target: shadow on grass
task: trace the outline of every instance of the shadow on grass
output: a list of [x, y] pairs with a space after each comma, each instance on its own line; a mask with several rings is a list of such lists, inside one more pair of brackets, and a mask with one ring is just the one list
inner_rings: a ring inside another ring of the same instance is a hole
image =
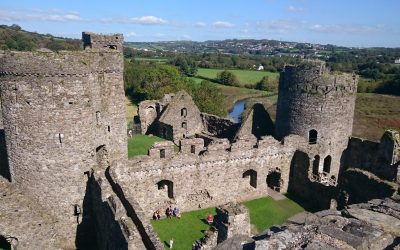
[[299, 196], [292, 193], [287, 193], [285, 194], [284, 194], [287, 198], [295, 202], [305, 209], [307, 211], [313, 213], [320, 211], [320, 209], [316, 205], [309, 201]]
[[169, 249], [170, 247], [169, 243], [166, 241], [164, 241], [164, 245]]

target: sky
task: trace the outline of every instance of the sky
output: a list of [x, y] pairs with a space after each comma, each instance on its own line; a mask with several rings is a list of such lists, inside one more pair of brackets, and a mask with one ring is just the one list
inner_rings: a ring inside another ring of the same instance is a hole
[[70, 0], [0, 0], [0, 24], [18, 24], [25, 30], [65, 37], [80, 38], [82, 30], [108, 34], [115, 33], [123, 33], [125, 41], [158, 41], [187, 40], [198, 41], [232, 39], [271, 39], [289, 41], [339, 45], [353, 47], [400, 47], [400, 0], [215, 0], [180, 1], [176, 0], [117, 0], [111, 1]]

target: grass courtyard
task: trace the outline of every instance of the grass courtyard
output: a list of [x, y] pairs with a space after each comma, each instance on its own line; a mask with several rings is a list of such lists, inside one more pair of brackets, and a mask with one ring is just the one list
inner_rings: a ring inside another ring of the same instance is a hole
[[[174, 241], [174, 249], [179, 249], [184, 250], [191, 249], [193, 242], [197, 239], [203, 237], [203, 232], [209, 228], [206, 218], [209, 213], [215, 214], [215, 208], [209, 208], [200, 210], [183, 213], [181, 219], [174, 218], [152, 221], [152, 224], [164, 245], [167, 250], [169, 248], [169, 241], [172, 237]], [[251, 225], [255, 229], [254, 233], [259, 232], [268, 228], [274, 225], [278, 225], [284, 223], [286, 219], [304, 210], [301, 206], [289, 199], [287, 199], [276, 201], [269, 197], [268, 197], [258, 199], [249, 201], [242, 203], [249, 209]]]
[[138, 134], [133, 136], [133, 137], [128, 139], [128, 158], [131, 158], [138, 155], [147, 155], [149, 149], [155, 141], [161, 141], [165, 140], [161, 138], [156, 136], [153, 136]]

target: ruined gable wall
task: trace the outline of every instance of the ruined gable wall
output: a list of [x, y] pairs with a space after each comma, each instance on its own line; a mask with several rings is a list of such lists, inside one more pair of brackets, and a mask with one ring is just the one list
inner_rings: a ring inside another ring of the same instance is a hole
[[10, 167], [11, 180], [28, 191], [40, 203], [59, 216], [61, 222], [69, 225], [71, 239], [75, 230], [70, 225], [76, 225], [76, 220], [73, 215], [75, 203], [81, 206], [85, 190], [84, 172], [96, 167], [96, 148], [103, 144], [107, 147], [110, 165], [119, 162], [127, 157], [126, 140], [126, 125], [124, 115], [124, 95], [122, 74], [123, 64], [122, 54], [116, 51], [109, 52], [92, 49], [88, 51], [55, 53], [49, 52], [8, 52], [1, 58], [0, 65], [1, 96], [3, 108], [2, 113], [7, 141], [8, 158]]
[[198, 108], [194, 103], [191, 97], [185, 92], [178, 92], [173, 99], [168, 105], [165, 109], [164, 113], [161, 115], [160, 122], [161, 123], [172, 126], [173, 132], [173, 139], [175, 143], [178, 143], [180, 139], [184, 138], [184, 135], [193, 136], [198, 133], [204, 130], [200, 115], [200, 112]]
[[315, 129], [318, 133], [318, 139], [317, 143], [323, 145], [322, 150], [318, 153], [322, 160], [328, 155], [332, 156], [331, 171], [337, 178], [339, 172], [340, 162], [340, 158], [347, 145], [348, 139], [351, 136], [357, 84], [357, 77], [350, 74], [331, 73], [326, 70], [324, 63], [305, 63], [298, 66], [286, 66], [280, 77], [278, 105], [277, 103], [276, 136], [279, 140], [290, 134], [296, 134], [308, 139], [309, 131]]
[[[163, 212], [170, 203], [175, 204], [184, 211], [219, 205], [231, 201], [242, 201], [268, 195], [266, 180], [269, 170], [277, 168], [281, 169], [283, 182], [281, 192], [286, 192], [289, 168], [294, 149], [286, 147], [274, 146], [269, 147], [263, 146], [262, 148], [245, 150], [239, 150], [232, 152], [221, 150], [207, 152], [200, 156], [189, 154], [178, 154], [168, 159], [159, 159], [148, 157], [142, 157], [131, 159], [126, 167], [113, 168], [113, 175], [118, 183], [126, 193], [131, 195], [142, 208], [148, 212], [147, 216], [151, 217], [153, 211], [159, 209]], [[167, 188], [159, 190], [157, 183], [163, 180], [173, 181], [173, 199], [168, 198]], [[257, 171], [257, 184], [256, 189], [250, 185], [250, 176], [243, 178], [243, 174], [250, 169]]]

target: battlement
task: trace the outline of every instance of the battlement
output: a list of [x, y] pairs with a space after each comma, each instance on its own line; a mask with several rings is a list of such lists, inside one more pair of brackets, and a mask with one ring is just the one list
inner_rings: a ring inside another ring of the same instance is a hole
[[358, 80], [358, 76], [354, 74], [332, 72], [326, 67], [325, 62], [319, 61], [305, 61], [298, 65], [287, 65], [281, 73], [280, 82], [280, 91], [288, 91], [300, 94], [319, 94], [323, 95], [340, 93], [341, 94], [349, 94], [351, 95], [356, 93]]
[[82, 39], [85, 50], [87, 48], [99, 49], [104, 50], [115, 50], [122, 51], [123, 38], [123, 34], [115, 34], [109, 35], [101, 34], [97, 34], [90, 32], [82, 32]]
[[0, 59], [0, 77], [7, 77], [17, 79], [14, 77], [85, 77], [90, 74], [99, 73], [117, 73], [122, 72], [122, 59], [120, 53], [103, 53], [101, 56], [99, 52], [91, 51], [61, 51], [57, 53], [53, 52], [40, 52], [42, 51], [26, 52], [9, 51], [4, 53]]

